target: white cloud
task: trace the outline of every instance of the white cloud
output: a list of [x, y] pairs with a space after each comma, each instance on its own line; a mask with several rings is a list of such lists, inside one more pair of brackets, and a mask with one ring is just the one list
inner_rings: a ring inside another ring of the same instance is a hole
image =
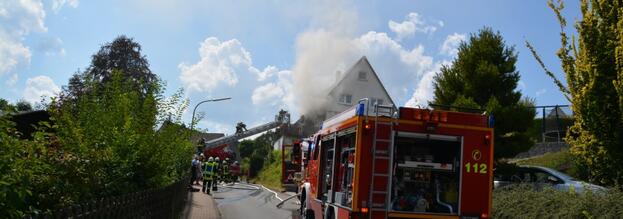
[[379, 77], [384, 84], [390, 95], [396, 104], [403, 104], [411, 95], [407, 92], [417, 84], [413, 82], [420, 78], [434, 67], [434, 62], [432, 57], [425, 54], [425, 50], [422, 45], [418, 45], [412, 48], [405, 48], [397, 41], [390, 38], [386, 33], [382, 33], [371, 31], [361, 36], [355, 40], [362, 54], [365, 54], [368, 58]]
[[14, 41], [11, 37], [7, 37], [0, 32], [0, 75], [12, 72], [15, 69], [20, 65], [30, 63], [31, 55], [30, 50], [18, 41]]
[[252, 99], [253, 104], [255, 105], [266, 104], [275, 105], [278, 103], [274, 100], [276, 100], [284, 95], [284, 92], [282, 88], [278, 86], [274, 83], [270, 83], [266, 84], [256, 88], [253, 92]]
[[295, 94], [293, 90], [293, 83], [292, 72], [288, 70], [283, 70], [285, 71], [281, 71], [277, 74], [278, 76], [278, 86], [282, 88], [283, 89], [285, 94], [281, 97], [282, 103], [282, 108], [287, 109], [291, 112], [292, 116], [297, 115], [297, 112], [296, 112], [292, 110], [296, 110]]
[[42, 97], [52, 97], [57, 95], [61, 90], [53, 81], [50, 77], [44, 76], [38, 76], [33, 78], [28, 78], [26, 82], [26, 87], [24, 91], [23, 98], [27, 101], [32, 103], [36, 103], [40, 101]]
[[416, 107], [428, 107], [428, 102], [433, 100], [434, 94], [434, 78], [436, 74], [440, 71], [442, 65], [451, 65], [450, 61], [443, 61], [435, 63], [434, 67], [426, 72], [424, 74], [420, 79], [416, 89], [413, 94], [411, 98], [405, 103], [405, 106]]
[[18, 80], [18, 75], [14, 73], [10, 77], [5, 83], [7, 86], [12, 86], [16, 84]]
[[[200, 122], [196, 127], [206, 127], [212, 132], [232, 133], [233, 126], [227, 125], [233, 119], [247, 123], [255, 121], [264, 113], [276, 113], [278, 107], [290, 111], [293, 116], [298, 112], [291, 112], [294, 108], [292, 90], [292, 73], [288, 70], [281, 70], [277, 67], [271, 65], [261, 68], [253, 65], [251, 53], [246, 50], [239, 41], [235, 39], [220, 41], [216, 38], [210, 37], [202, 42], [199, 50], [200, 60], [192, 64], [183, 63], [179, 65], [180, 73], [179, 77], [184, 87], [188, 92], [189, 98], [198, 101], [215, 95], [219, 97], [225, 96], [233, 98], [226, 103], [216, 104], [212, 110], [219, 111], [210, 115], [217, 120], [209, 122]], [[227, 105], [232, 106], [252, 106], [250, 107], [220, 108]], [[190, 119], [190, 113], [185, 113], [186, 116]]]
[[52, 5], [52, 11], [53, 9], [54, 13], [58, 13], [66, 4], [71, 7], [73, 8], [77, 8], [79, 4], [79, 0], [53, 0]]
[[420, 73], [432, 66], [433, 58], [429, 56], [424, 55], [424, 49], [422, 45], [420, 45], [410, 50], [404, 48], [396, 41], [388, 37], [387, 33], [371, 31], [354, 40], [363, 52], [363, 54], [373, 54], [390, 53], [397, 57], [402, 63], [414, 68], [415, 72]]
[[231, 125], [217, 122], [209, 120], [203, 120], [198, 122], [198, 126], [203, 127], [207, 127], [209, 133], [232, 133], [232, 132], [233, 129]]
[[2, 15], [0, 22], [1, 29], [14, 36], [22, 36], [34, 31], [37, 32], [46, 32], [48, 27], [45, 27], [44, 20], [46, 15], [41, 1], [37, 0], [22, 0], [20, 1], [4, 1], [0, 2], [0, 15]]
[[250, 66], [249, 71], [257, 75], [258, 77], [258, 81], [263, 81], [271, 77], [277, 73], [278, 73], [278, 68], [274, 66], [270, 65], [266, 67], [265, 66], [264, 70], [260, 71], [256, 68], [255, 67], [251, 67]]
[[292, 75], [291, 71], [287, 70], [283, 70], [273, 74], [277, 76], [275, 82], [267, 83], [258, 87], [254, 89], [252, 96], [252, 101], [254, 105], [264, 105], [266, 104], [274, 106], [279, 106], [286, 109], [294, 109], [294, 95], [292, 91]]
[[236, 39], [221, 42], [215, 37], [209, 37], [202, 42], [199, 51], [200, 60], [196, 63], [191, 65], [184, 63], [179, 64], [179, 68], [181, 72], [180, 78], [187, 89], [201, 92], [206, 91], [210, 91], [222, 84], [232, 87], [239, 83], [239, 74], [246, 73], [257, 76], [257, 81], [264, 81], [282, 73], [277, 67], [270, 65], [261, 70], [254, 66], [250, 53], [243, 47], [241, 42]]
[[180, 78], [185, 87], [190, 91], [210, 91], [223, 83], [231, 87], [237, 84], [239, 80], [236, 72], [241, 70], [248, 71], [253, 68], [252, 63], [251, 56], [237, 39], [233, 39], [222, 42], [214, 37], [209, 37], [202, 42], [199, 50], [200, 60], [196, 63], [191, 65], [184, 63], [179, 64], [179, 68], [181, 72]]
[[[414, 12], [412, 12], [407, 15], [405, 20], [400, 23], [391, 20], [387, 23], [389, 27], [392, 32], [396, 33], [397, 37], [399, 40], [414, 34], [417, 32], [425, 33], [426, 34], [435, 32], [438, 28], [434, 25], [429, 24], [423, 20], [419, 14]], [[441, 27], [443, 27], [443, 22], [440, 21], [436, 23]]]
[[543, 88], [543, 89], [538, 90], [535, 94], [537, 96], [535, 97], [539, 97], [541, 96], [547, 92], [547, 90]]
[[[0, 1], [0, 75], [12, 73], [15, 74], [16, 69], [20, 66], [30, 64], [31, 53], [29, 48], [22, 44], [23, 38], [31, 32], [46, 32], [47, 30], [44, 24], [45, 14], [41, 1], [33, 0], [23, 0], [19, 1]], [[15, 78], [15, 76], [10, 77]]]
[[465, 41], [466, 39], [466, 34], [461, 34], [455, 33], [451, 35], [448, 35], [440, 48], [440, 54], [445, 55], [450, 57], [454, 57], [456, 56], [458, 52], [458, 48], [461, 42]]

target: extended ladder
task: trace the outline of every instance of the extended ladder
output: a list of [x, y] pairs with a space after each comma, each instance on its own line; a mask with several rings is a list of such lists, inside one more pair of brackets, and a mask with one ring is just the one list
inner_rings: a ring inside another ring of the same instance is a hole
[[[389, 203], [389, 193], [391, 174], [390, 166], [393, 153], [392, 146], [393, 140], [394, 112], [394, 106], [378, 105], [375, 104], [375, 120], [373, 142], [371, 153], [372, 153], [372, 176], [370, 185], [369, 206], [369, 217], [372, 218], [375, 213], [373, 212], [384, 212], [384, 218], [387, 218], [387, 213], [390, 208], [386, 205]], [[381, 116], [383, 116], [388, 115], [389, 121], [381, 121]]]

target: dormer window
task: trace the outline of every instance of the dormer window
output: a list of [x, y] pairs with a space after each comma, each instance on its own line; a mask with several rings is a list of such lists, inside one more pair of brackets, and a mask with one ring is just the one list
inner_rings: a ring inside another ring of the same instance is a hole
[[361, 71], [359, 72], [358, 73], [358, 80], [365, 81], [367, 81], [367, 73], [365, 71]]

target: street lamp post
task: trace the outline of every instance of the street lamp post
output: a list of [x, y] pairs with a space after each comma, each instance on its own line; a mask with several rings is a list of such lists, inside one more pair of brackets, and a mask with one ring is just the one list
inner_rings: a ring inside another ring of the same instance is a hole
[[[191, 134], [191, 139], [194, 132], [193, 125], [194, 127], [194, 122], [195, 114], [197, 107], [201, 104], [207, 102], [214, 102], [226, 100], [231, 99], [230, 97], [225, 97], [227, 98], [218, 98], [206, 100], [200, 102], [194, 107], [191, 122], [191, 128], [190, 126]], [[198, 150], [199, 152], [199, 149]]]
[[224, 98], [218, 98], [206, 100], [200, 102], [194, 107], [191, 122], [191, 126], [190, 128], [191, 132], [191, 137], [194, 130], [193, 128], [194, 124], [195, 112], [198, 106], [203, 103], [208, 102], [215, 102], [220, 101], [227, 100], [231, 99], [231, 97], [228, 97]]

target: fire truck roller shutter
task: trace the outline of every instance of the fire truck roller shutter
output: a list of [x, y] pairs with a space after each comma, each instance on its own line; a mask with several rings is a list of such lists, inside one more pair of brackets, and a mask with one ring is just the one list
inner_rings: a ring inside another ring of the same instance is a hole
[[397, 132], [394, 145], [395, 155], [392, 162], [395, 167], [392, 180], [391, 197], [390, 204], [391, 210], [404, 213], [412, 213], [419, 212], [426, 213], [457, 214], [460, 207], [459, 205], [460, 165], [462, 142], [462, 137], [456, 136], [422, 133], [402, 132]]

